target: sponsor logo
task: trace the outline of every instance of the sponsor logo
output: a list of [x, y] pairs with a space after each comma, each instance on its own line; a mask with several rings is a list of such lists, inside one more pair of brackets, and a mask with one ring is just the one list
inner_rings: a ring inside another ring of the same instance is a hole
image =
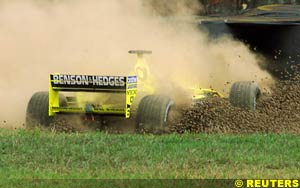
[[100, 76], [80, 75], [72, 75], [62, 74], [58, 74], [56, 75], [51, 75], [51, 79], [52, 79], [54, 85], [66, 86], [70, 85], [83, 86], [111, 86], [113, 87], [118, 86], [122, 87], [125, 86], [125, 77], [121, 76]]
[[129, 76], [128, 78], [128, 82], [129, 84], [132, 83], [137, 83], [137, 77], [135, 76]]
[[128, 90], [127, 93], [127, 95], [136, 95], [137, 93], [137, 91], [135, 90]]
[[128, 85], [127, 89], [136, 89], [137, 88], [137, 84], [132, 84]]

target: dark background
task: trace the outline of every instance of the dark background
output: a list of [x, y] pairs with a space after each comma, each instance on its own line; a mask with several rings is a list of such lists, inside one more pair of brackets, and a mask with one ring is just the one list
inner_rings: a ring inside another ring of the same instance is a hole
[[264, 5], [275, 4], [300, 4], [300, 0], [199, 0], [203, 6], [203, 10], [201, 14], [234, 14], [238, 13], [242, 10], [242, 6], [243, 4], [247, 4], [247, 9], [249, 9]]

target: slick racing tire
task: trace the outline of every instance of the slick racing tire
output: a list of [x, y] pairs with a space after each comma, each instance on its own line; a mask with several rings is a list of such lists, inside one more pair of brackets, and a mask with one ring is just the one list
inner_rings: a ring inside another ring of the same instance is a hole
[[243, 82], [237, 82], [233, 84], [230, 90], [230, 94], [229, 97], [230, 103], [234, 106], [242, 108], [249, 110], [255, 111], [256, 109], [256, 102], [261, 93], [260, 90], [259, 86], [255, 83], [250, 81], [247, 81]]
[[169, 130], [169, 124], [171, 120], [170, 113], [173, 109], [175, 105], [174, 101], [169, 98], [170, 97], [155, 95], [148, 95], [143, 98], [140, 102], [137, 110], [137, 114], [136, 118], [137, 122], [136, 128], [139, 133], [151, 133], [158, 134], [162, 133], [170, 131]]
[[[28, 128], [41, 127], [49, 127], [50, 123], [53, 121], [53, 117], [48, 116], [49, 100], [49, 93], [47, 92], [36, 92], [31, 98], [27, 106], [26, 115], [26, 127]], [[60, 105], [66, 105], [67, 101], [65, 97], [62, 95], [60, 95]]]

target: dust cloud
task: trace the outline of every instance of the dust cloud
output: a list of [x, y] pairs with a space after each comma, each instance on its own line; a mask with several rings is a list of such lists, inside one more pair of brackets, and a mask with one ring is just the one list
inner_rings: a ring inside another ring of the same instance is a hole
[[181, 1], [171, 1], [173, 6], [167, 6], [166, 1], [154, 1], [150, 4], [139, 0], [107, 0], [103, 1], [91, 0], [63, 0], [59, 1], [15, 0], [1, 0], [0, 5], [0, 48], [1, 52], [0, 59], [1, 66], [0, 73], [0, 126], [19, 126], [24, 122], [27, 102], [35, 91], [48, 90], [48, 74], [53, 73], [94, 74], [103, 75], [126, 75], [132, 73], [136, 56], [130, 55], [126, 51], [133, 49], [145, 49], [154, 51], [151, 56], [147, 56], [151, 71], [155, 78], [156, 88], [163, 88], [168, 92], [177, 87], [185, 88], [198, 86], [203, 87], [211, 87], [226, 93], [229, 87], [226, 83], [241, 80], [254, 80], [259, 82], [266, 77], [270, 79], [269, 75], [257, 66], [259, 60], [242, 43], [226, 38], [214, 41], [210, 41], [205, 33], [201, 33], [194, 23], [179, 21], [173, 18], [158, 15], [174, 15], [178, 18], [201, 10], [201, 5], [194, 3], [177, 3]]

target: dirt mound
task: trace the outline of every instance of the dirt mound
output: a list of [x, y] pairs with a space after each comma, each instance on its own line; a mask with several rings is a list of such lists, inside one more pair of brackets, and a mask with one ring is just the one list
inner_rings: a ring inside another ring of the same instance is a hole
[[215, 133], [221, 132], [224, 133], [253, 133], [257, 132], [270, 133], [289, 133], [300, 134], [300, 82], [283, 81], [278, 83], [274, 86], [272, 94], [263, 94], [257, 102], [257, 110], [253, 112], [231, 106], [227, 99], [213, 98], [205, 100], [200, 104], [179, 109], [180, 117], [182, 117], [171, 126], [171, 130], [178, 133], [191, 132], [200, 133], [198, 132]]

